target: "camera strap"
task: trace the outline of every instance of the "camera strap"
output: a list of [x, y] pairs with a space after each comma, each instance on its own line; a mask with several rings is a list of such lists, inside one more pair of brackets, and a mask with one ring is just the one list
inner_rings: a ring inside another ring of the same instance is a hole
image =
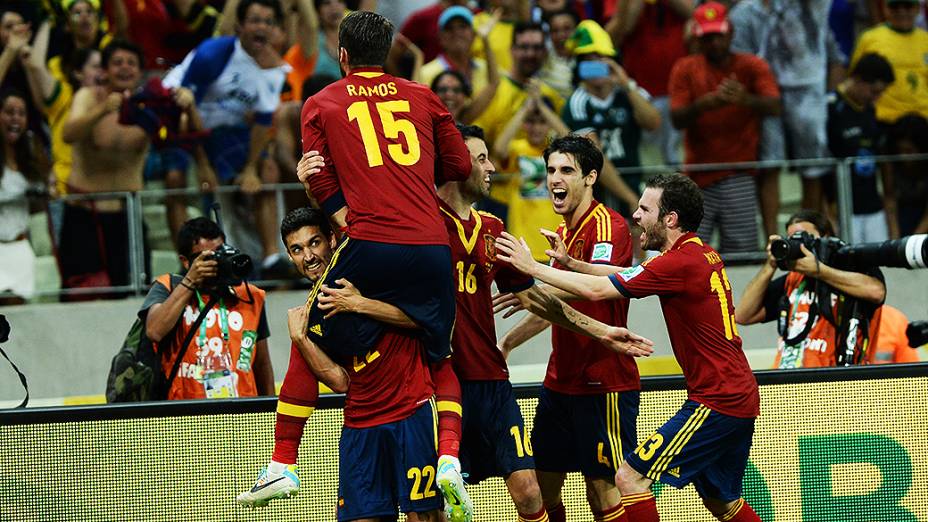
[[178, 353], [170, 373], [167, 377], [165, 388], [165, 395], [169, 392], [185, 354], [188, 346], [198, 328], [203, 322], [208, 312], [216, 303], [217, 299], [212, 296], [207, 302], [205, 307], [201, 306], [201, 310], [182, 343], [179, 348]]
[[23, 400], [16, 408], [24, 408], [28, 404], [29, 398], [29, 393], [26, 376], [21, 372], [15, 363], [13, 363], [4, 350], [0, 347], [0, 353], [9, 363], [14, 370], [18, 375], [22, 385], [25, 391], [25, 396]]
[[789, 301], [789, 295], [785, 293], [782, 297], [780, 304], [780, 311], [777, 325], [778, 333], [783, 340], [784, 346], [795, 346], [805, 340], [811, 330], [813, 325], [819, 314], [819, 297], [816, 292], [812, 292], [812, 302], [810, 303], [807, 320], [802, 330], [793, 337], [787, 337], [789, 331], [789, 327], [795, 314], [798, 309], [802, 295], [804, 294], [807, 283], [807, 279], [803, 279], [800, 283], [797, 290], [797, 296], [795, 305], [791, 305]]
[[870, 343], [869, 334], [869, 317], [862, 317], [862, 302], [856, 299], [846, 299], [847, 307], [842, 309], [843, 314], [839, 317], [840, 326], [836, 327], [835, 352], [835, 366], [850, 366], [864, 363]]

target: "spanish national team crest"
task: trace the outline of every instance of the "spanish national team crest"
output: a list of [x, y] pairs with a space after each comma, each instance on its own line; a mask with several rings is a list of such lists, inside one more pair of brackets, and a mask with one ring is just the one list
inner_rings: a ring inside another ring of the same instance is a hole
[[583, 259], [583, 254], [584, 240], [579, 238], [574, 244], [570, 253], [570, 256], [579, 259]]
[[496, 255], [495, 241], [496, 237], [491, 234], [484, 234], [484, 240], [486, 257], [490, 262], [494, 262], [497, 260]]

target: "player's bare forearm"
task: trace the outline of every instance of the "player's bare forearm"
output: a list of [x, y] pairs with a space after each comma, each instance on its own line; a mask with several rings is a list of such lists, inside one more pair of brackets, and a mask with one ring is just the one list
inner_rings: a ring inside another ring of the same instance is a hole
[[550, 323], [546, 320], [530, 312], [512, 328], [501, 337], [498, 342], [499, 348], [508, 360], [508, 354], [549, 327]]
[[595, 301], [622, 297], [606, 276], [599, 275], [592, 275], [584, 273], [561, 270], [541, 263], [536, 263], [534, 268], [529, 275], [550, 285], [587, 300]]
[[598, 338], [605, 332], [606, 325], [579, 312], [565, 302], [550, 294], [540, 287], [535, 286], [516, 294], [526, 309], [549, 322], [587, 336]]
[[348, 390], [349, 378], [345, 369], [338, 365], [314, 343], [304, 334], [303, 335], [291, 336], [291, 338], [306, 361], [314, 375], [323, 383], [337, 393], [344, 393]]
[[608, 264], [593, 264], [570, 257], [570, 261], [567, 265], [568, 269], [575, 272], [597, 276], [608, 276], [622, 271], [626, 269], [625, 267], [620, 267]]
[[318, 308], [326, 312], [325, 318], [344, 312], [364, 315], [378, 321], [402, 328], [418, 328], [417, 324], [410, 319], [401, 309], [389, 303], [365, 297], [350, 281], [342, 277], [334, 281], [332, 286], [325, 284], [321, 286], [321, 292], [318, 298]]
[[653, 351], [652, 342], [629, 332], [623, 328], [611, 327], [578, 311], [563, 301], [549, 294], [536, 286], [519, 293], [520, 300], [524, 299], [523, 304], [528, 310], [552, 323], [579, 334], [587, 336], [620, 353], [636, 357], [650, 355]]
[[402, 328], [413, 329], [420, 327], [400, 309], [393, 305], [380, 301], [362, 297], [359, 301], [357, 313], [367, 316], [378, 321]]

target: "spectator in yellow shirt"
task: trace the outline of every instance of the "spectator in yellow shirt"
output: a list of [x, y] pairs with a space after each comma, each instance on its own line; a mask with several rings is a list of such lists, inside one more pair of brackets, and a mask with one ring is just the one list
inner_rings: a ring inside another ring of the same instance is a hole
[[888, 18], [885, 24], [875, 27], [863, 33], [858, 41], [851, 62], [851, 69], [863, 55], [872, 52], [880, 54], [886, 58], [892, 66], [896, 80], [875, 103], [877, 119], [885, 123], [893, 123], [906, 113], [916, 113], [928, 119], [928, 32], [915, 26], [919, 10], [919, 0], [886, 0]]

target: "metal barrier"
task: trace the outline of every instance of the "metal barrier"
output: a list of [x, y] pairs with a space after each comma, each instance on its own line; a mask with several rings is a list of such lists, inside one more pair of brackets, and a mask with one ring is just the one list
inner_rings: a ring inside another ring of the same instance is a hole
[[[71, 289], [37, 292], [39, 296], [96, 295], [117, 292], [130, 292], [141, 296], [147, 291], [152, 275], [144, 273], [143, 208], [153, 201], [172, 196], [199, 197], [209, 194], [233, 194], [239, 192], [239, 187], [232, 185], [217, 187], [213, 192], [203, 192], [196, 188], [168, 189], [148, 189], [134, 193], [122, 192], [70, 195], [64, 197], [64, 201], [111, 199], [124, 199], [129, 221], [130, 267], [130, 282], [129, 286]], [[901, 161], [928, 161], [928, 154], [858, 157], [842, 159], [830, 158], [682, 165], [655, 165], [621, 169], [623, 173], [641, 173], [645, 175], [678, 171], [697, 172], [720, 170], [742, 170], [772, 169], [789, 170], [811, 168], [826, 168], [835, 171], [837, 190], [836, 198], [840, 230], [843, 237], [851, 237], [853, 222], [851, 167], [855, 161], [870, 161], [876, 163], [887, 163]], [[284, 192], [293, 190], [303, 192], [303, 186], [298, 183], [263, 184], [261, 192], [274, 192], [277, 205], [278, 221], [283, 219], [284, 203]], [[726, 262], [759, 262], [766, 258], [765, 252], [760, 249], [752, 253], [729, 253], [722, 256]], [[285, 280], [264, 280], [255, 282], [268, 287], [273, 287], [293, 282]]]

